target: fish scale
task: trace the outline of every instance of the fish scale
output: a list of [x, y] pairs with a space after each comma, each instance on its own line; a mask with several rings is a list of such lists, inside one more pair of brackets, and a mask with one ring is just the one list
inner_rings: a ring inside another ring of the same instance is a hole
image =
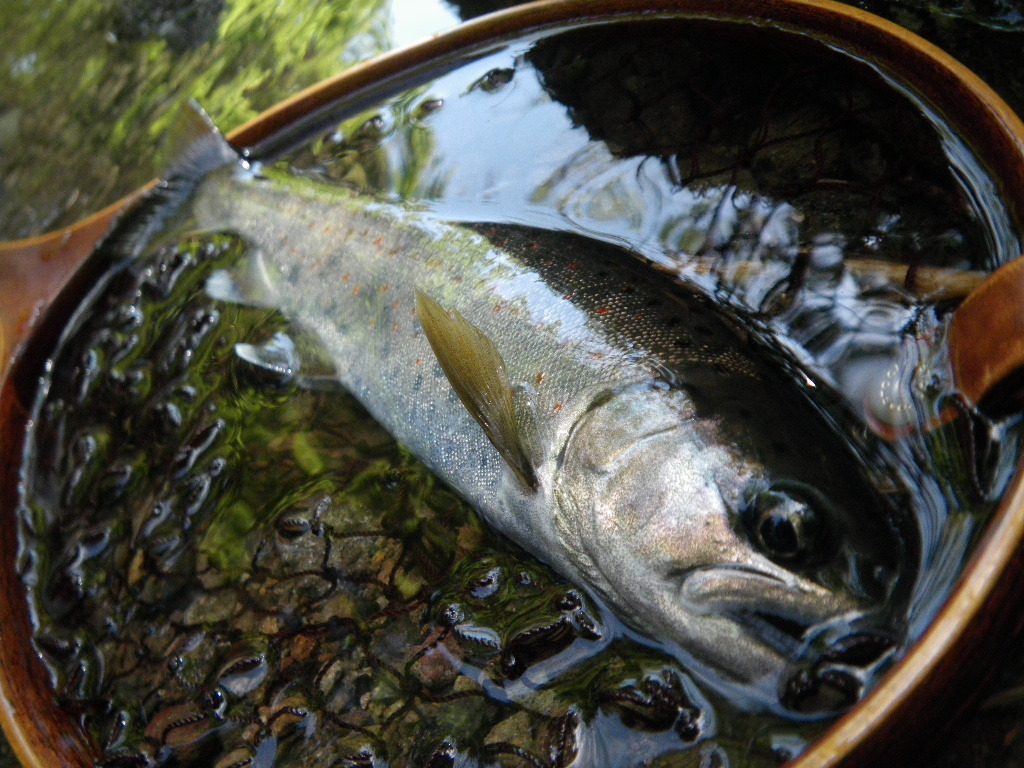
[[[736, 458], [779, 451], [755, 443], [757, 435], [734, 427], [733, 411], [769, 419], [787, 395], [763, 350], [752, 343], [751, 333], [700, 293], [671, 281], [620, 247], [573, 234], [499, 224], [453, 224], [435, 220], [428, 213], [372, 201], [342, 189], [307, 186], [280, 175], [253, 179], [227, 168], [214, 173], [202, 186], [195, 211], [200, 227], [240, 232], [269, 267], [274, 306], [324, 340], [342, 381], [385, 426], [439, 474], [478, 505], [491, 505], [502, 476], [497, 452], [464, 409], [451, 407], [457, 401], [416, 319], [413, 292], [418, 287], [448, 309], [459, 311], [492, 339], [545, 434], [537, 436], [545, 445], [558, 445], [591, 402], [603, 392], [654, 380], [685, 387], [700, 418], [694, 421], [694, 432], [707, 443], [739, 447]], [[786, 473], [811, 474], [798, 463], [786, 462]], [[767, 427], [759, 431], [781, 437], [796, 430]], [[466, 466], [481, 467], [482, 475], [469, 481], [466, 477]], [[429, 435], [417, 425], [432, 424]]]
[[[231, 233], [245, 241], [245, 256], [231, 271], [213, 275], [206, 289], [215, 298], [278, 308], [290, 321], [298, 359], [282, 366], [280, 339], [266, 344], [267, 368], [280, 372], [298, 363], [300, 376], [320, 377], [325, 354], [336, 378], [406, 447], [474, 506], [488, 523], [604, 601], [624, 623], [687, 661], [694, 673], [754, 707], [784, 710], [788, 681], [809, 677], [796, 663], [819, 626], [842, 625], [855, 634], [889, 613], [883, 603], [908, 577], [897, 508], [873, 486], [881, 476], [894, 488], [903, 480], [885, 452], [869, 453], [844, 426], [841, 399], [782, 349], [759, 321], [662, 272], [621, 246], [570, 233], [506, 224], [443, 221], [424, 206], [392, 203], [235, 160], [216, 133], [200, 137], [176, 183], [188, 196], [185, 213], [201, 231]], [[260, 365], [262, 355], [249, 343], [239, 345], [239, 358]], [[138, 233], [121, 232], [113, 242], [139, 243]], [[143, 215], [136, 226], [155, 232], [152, 221]]]
[[[278, 308], [326, 341], [344, 385], [359, 397], [385, 426], [438, 473], [478, 505], [492, 504], [501, 476], [499, 456], [465, 409], [452, 407], [454, 393], [436, 361], [415, 315], [414, 288], [419, 288], [439, 302], [468, 316], [503, 350], [512, 381], [523, 384], [537, 414], [552, 414], [552, 422], [572, 421], [577, 392], [593, 392], [650, 378], [633, 343], [625, 349], [604, 332], [621, 314], [622, 302], [611, 298], [607, 315], [596, 319], [580, 304], [591, 296], [564, 255], [525, 247], [523, 256], [493, 246], [482, 232], [449, 225], [339, 191], [310, 199], [298, 196], [272, 181], [243, 180], [226, 168], [205, 182], [198, 198], [214, 202], [197, 213], [200, 227], [239, 230], [282, 278], [273, 287]], [[555, 257], [567, 284], [546, 287], [543, 274], [557, 271]], [[465, 467], [481, 467], [474, 487], [467, 487]], [[569, 343], [585, 351], [569, 358], [563, 353]], [[539, 342], [517, 350], [524, 335]], [[408, 425], [433, 424], [429, 434]], [[309, 242], [318, 227], [323, 237]]]

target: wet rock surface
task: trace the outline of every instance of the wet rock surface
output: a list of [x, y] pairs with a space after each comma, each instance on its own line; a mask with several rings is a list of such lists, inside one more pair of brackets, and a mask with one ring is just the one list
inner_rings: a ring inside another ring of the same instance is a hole
[[[473, 513], [396, 445], [343, 393], [302, 391], [290, 378], [272, 383], [233, 352], [236, 343], [259, 343], [288, 329], [274, 312], [218, 304], [206, 298], [201, 286], [211, 271], [245, 255], [243, 242], [231, 235], [197, 233], [183, 236], [112, 276], [57, 353], [28, 454], [27, 491], [21, 513], [22, 569], [40, 610], [36, 649], [50, 670], [60, 704], [98, 744], [102, 766], [486, 766], [652, 765], [738, 738], [733, 726], [721, 727], [705, 696], [675, 659], [631, 640], [585, 594], [483, 529]], [[643, 745], [626, 749], [629, 733]]]

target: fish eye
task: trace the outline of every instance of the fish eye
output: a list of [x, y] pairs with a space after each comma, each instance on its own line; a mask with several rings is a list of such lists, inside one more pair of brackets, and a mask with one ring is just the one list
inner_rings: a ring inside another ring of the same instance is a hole
[[764, 554], [774, 561], [784, 565], [807, 566], [824, 555], [826, 540], [824, 527], [813, 492], [809, 489], [800, 489], [777, 486], [757, 492], [750, 498], [743, 513], [744, 522], [749, 534]]

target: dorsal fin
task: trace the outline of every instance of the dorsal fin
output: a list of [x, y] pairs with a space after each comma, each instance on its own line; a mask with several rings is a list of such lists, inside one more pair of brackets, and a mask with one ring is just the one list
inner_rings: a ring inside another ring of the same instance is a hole
[[491, 340], [456, 311], [448, 312], [427, 295], [416, 289], [417, 311], [428, 340], [443, 370], [459, 398], [483, 429], [488, 438], [522, 483], [531, 490], [538, 488], [536, 475], [516, 419], [512, 388], [509, 383], [503, 360]]

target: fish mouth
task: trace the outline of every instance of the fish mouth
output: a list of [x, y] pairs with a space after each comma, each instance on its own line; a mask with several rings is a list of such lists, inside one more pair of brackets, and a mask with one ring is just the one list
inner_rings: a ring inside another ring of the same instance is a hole
[[765, 644], [786, 657], [795, 657], [805, 645], [805, 639], [815, 622], [797, 620], [787, 616], [781, 615], [762, 610], [752, 610], [732, 611], [729, 616], [748, 633], [757, 637]]
[[[818, 666], [840, 667], [861, 670], [867, 670], [877, 665], [898, 646], [897, 640], [888, 632], [878, 629], [868, 629], [854, 630], [820, 644], [810, 642], [821, 627], [820, 622], [798, 621], [788, 617], [764, 611], [751, 610], [734, 612], [731, 616], [748, 631], [757, 634], [769, 645], [792, 658], [801, 658], [813, 661]], [[855, 616], [850, 623], [855, 624], [865, 616]]]
[[818, 657], [820, 663], [834, 664], [865, 669], [876, 665], [897, 648], [898, 642], [892, 635], [884, 631], [872, 629], [854, 631], [829, 642]]
[[872, 630], [861, 630], [852, 632], [832, 641], [821, 651], [805, 661], [792, 667], [781, 683], [779, 694], [780, 703], [790, 712], [812, 718], [835, 715], [847, 710], [860, 700], [868, 686], [873, 673], [877, 671], [885, 660], [891, 658], [898, 646], [897, 641], [889, 634]]
[[[704, 612], [714, 612], [731, 620], [749, 637], [791, 659], [813, 656], [832, 663], [859, 667], [872, 664], [896, 644], [888, 634], [870, 630], [853, 630], [854, 626], [869, 626], [872, 622], [864, 606], [852, 598], [785, 571], [774, 573], [745, 563], [691, 568], [680, 574], [680, 598]], [[832, 640], [820, 640], [825, 634], [831, 635]], [[827, 633], [822, 630], [833, 626]]]
[[873, 676], [899, 645], [891, 633], [882, 628], [884, 620], [876, 609], [871, 609], [849, 596], [835, 592], [783, 569], [769, 570], [754, 563], [693, 567], [679, 572], [680, 597], [693, 610], [725, 620], [743, 637], [737, 641], [775, 666], [763, 668], [776, 691], [777, 704], [792, 717], [815, 719], [840, 713], [859, 701]]
[[[815, 622], [804, 619], [797, 620], [785, 615], [757, 609], [733, 612], [731, 616], [744, 631], [788, 660], [778, 679], [778, 702], [788, 713], [813, 720], [841, 714], [859, 702], [879, 669], [896, 651], [898, 643], [890, 633], [874, 628], [853, 628], [871, 622], [867, 613], [842, 616], [836, 621]], [[832, 624], [846, 627], [834, 637]]]

